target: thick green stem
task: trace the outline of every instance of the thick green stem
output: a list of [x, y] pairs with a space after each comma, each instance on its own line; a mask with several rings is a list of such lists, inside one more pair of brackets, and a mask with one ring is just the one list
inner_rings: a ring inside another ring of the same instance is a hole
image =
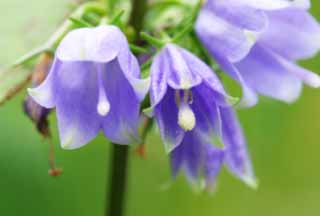
[[113, 14], [113, 9], [114, 11], [117, 1], [118, 0], [106, 0], [107, 3], [106, 8], [107, 6], [107, 10], [110, 16], [111, 15]]
[[122, 216], [124, 212], [125, 197], [126, 187], [127, 172], [128, 158], [128, 146], [115, 144], [112, 143], [112, 152], [110, 176], [109, 187], [109, 194], [107, 202], [109, 205], [106, 210], [106, 216]]
[[140, 37], [139, 34], [142, 29], [144, 20], [145, 13], [147, 8], [147, 0], [131, 0], [132, 4], [132, 10], [130, 18], [130, 25], [135, 29], [138, 38]]

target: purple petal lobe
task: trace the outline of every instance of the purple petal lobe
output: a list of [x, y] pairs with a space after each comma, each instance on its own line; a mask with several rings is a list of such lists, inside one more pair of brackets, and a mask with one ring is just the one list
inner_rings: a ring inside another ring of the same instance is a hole
[[134, 142], [139, 142], [138, 133], [139, 111], [140, 105], [139, 100], [136, 95], [134, 90], [125, 76], [117, 60], [113, 60], [105, 65], [106, 66], [102, 69], [104, 73], [104, 86], [106, 93], [106, 95], [110, 103], [110, 110], [108, 114], [103, 118], [102, 123], [103, 129], [106, 136], [113, 142], [119, 144], [128, 144]]
[[28, 89], [29, 94], [37, 103], [46, 108], [53, 108], [55, 105], [55, 88], [54, 84], [56, 80], [56, 75], [58, 72], [61, 63], [56, 59], [55, 59], [53, 63], [50, 71], [48, 75], [44, 81], [37, 87]]
[[221, 149], [219, 149], [210, 144], [206, 144], [205, 146], [204, 144], [205, 159], [204, 170], [204, 174], [206, 183], [206, 187], [209, 188], [213, 187], [216, 181], [216, 178], [219, 173], [225, 158], [225, 151]]
[[217, 53], [222, 56], [225, 56], [228, 60], [232, 62], [236, 62], [240, 60], [246, 56], [256, 41], [256, 32], [247, 30], [246, 31], [236, 26], [232, 25], [220, 17], [219, 17], [209, 10], [203, 9], [199, 15], [196, 24], [195, 28], [198, 36], [202, 42], [206, 47], [210, 53]]
[[215, 98], [216, 102], [220, 104], [221, 105], [229, 105], [234, 103], [232, 102], [237, 100], [238, 99], [232, 97], [226, 93], [222, 84], [220, 80], [216, 75], [213, 70], [193, 54], [185, 50], [181, 50], [182, 55], [185, 59], [189, 68], [195, 73], [199, 75], [202, 79], [202, 86], [203, 84], [212, 90], [211, 94], [216, 96]]
[[140, 66], [139, 66], [137, 58], [131, 53], [128, 46], [125, 46], [120, 52], [118, 56], [118, 61], [123, 72], [130, 84], [133, 88], [135, 93], [139, 100], [140, 101], [142, 101], [145, 97], [149, 90], [150, 86], [150, 78], [142, 79], [141, 80], [140, 73]]
[[[241, 0], [241, 3], [258, 9], [269, 10], [275, 10], [282, 9], [290, 7], [298, 7], [307, 8], [309, 5], [309, 0], [271, 0], [273, 1], [267, 0]], [[233, 1], [238, 1], [236, 0], [230, 0]]]
[[251, 87], [246, 83], [241, 74], [235, 65], [231, 63], [226, 59], [222, 57], [215, 55], [215, 58], [223, 70], [241, 85], [242, 89], [242, 97], [240, 103], [236, 106], [243, 107], [250, 107], [256, 105], [258, 101], [258, 97], [257, 95]]
[[225, 149], [226, 163], [230, 171], [236, 176], [241, 179], [250, 186], [256, 187], [256, 183], [254, 174], [252, 168], [251, 161], [248, 154], [247, 150], [246, 141], [243, 134], [241, 127], [234, 112], [231, 108], [221, 108], [222, 126], [222, 138], [225, 145]]
[[71, 31], [61, 42], [57, 50], [57, 56], [60, 60], [65, 61], [85, 61], [104, 62], [108, 62], [115, 58], [118, 54], [123, 46], [127, 46], [127, 42], [125, 37], [121, 30], [114, 26], [104, 25], [94, 28], [82, 28]]
[[156, 106], [163, 98], [166, 93], [167, 89], [167, 77], [170, 72], [169, 71], [169, 66], [168, 62], [163, 59], [165, 57], [163, 52], [160, 52], [154, 59], [151, 68], [151, 85], [150, 90], [151, 102], [152, 106]]
[[213, 11], [218, 16], [230, 23], [241, 28], [249, 30], [258, 31], [265, 29], [268, 23], [267, 18], [264, 12], [241, 2], [242, 1], [226, 0], [222, 0], [224, 1], [218, 0], [219, 1], [213, 0], [215, 1], [208, 1], [206, 8]]
[[188, 67], [188, 65], [186, 61], [183, 57], [181, 51], [182, 53], [182, 49], [177, 46], [173, 44], [168, 44], [163, 50], [163, 51], [167, 57], [163, 59], [167, 61], [168, 61], [169, 67], [169, 73], [167, 79], [168, 85], [175, 89], [189, 89], [193, 87], [194, 86], [199, 85], [202, 81], [200, 76]]
[[269, 27], [261, 36], [259, 43], [266, 47], [268, 47], [277, 53], [286, 58], [291, 60], [295, 60], [309, 58], [315, 55], [320, 49], [320, 26], [318, 22], [306, 11], [299, 9], [291, 8], [286, 10], [272, 11], [268, 12], [268, 16], [270, 23]]
[[265, 49], [258, 45], [256, 45], [245, 59], [238, 63], [236, 65], [246, 83], [253, 89], [259, 93], [263, 95], [267, 96], [284, 101], [290, 103], [294, 101], [299, 97], [302, 87], [302, 83], [299, 78], [294, 75], [292, 71], [290, 72], [286, 66], [282, 64], [279, 58], [266, 49]]
[[188, 132], [185, 136], [182, 143], [176, 149], [172, 151], [171, 156], [171, 163], [173, 175], [176, 176], [179, 170], [182, 168], [185, 170], [188, 177], [191, 182], [195, 182], [197, 179], [200, 173], [201, 164], [202, 158], [202, 145], [201, 141], [197, 137], [196, 133], [192, 132]]
[[193, 111], [194, 111], [197, 123], [196, 124], [196, 130], [201, 132], [206, 135], [209, 139], [213, 136], [221, 136], [221, 122], [220, 111], [216, 103], [213, 91], [204, 84], [193, 89], [192, 92], [193, 101], [191, 106]]
[[96, 73], [91, 71], [94, 67], [93, 63], [67, 62], [66, 63], [62, 63], [57, 75], [55, 83], [54, 83], [56, 91], [56, 106], [60, 139], [62, 147], [68, 149], [78, 148], [89, 142], [91, 140], [96, 136], [100, 128], [100, 117], [97, 112], [96, 105], [98, 101]]
[[178, 146], [181, 142], [183, 138], [185, 133], [183, 129], [178, 125], [178, 110], [177, 106], [175, 102], [175, 94], [173, 89], [169, 87], [166, 93], [166, 94], [159, 104], [154, 108], [154, 112], [155, 116], [160, 132], [163, 141], [167, 152], [170, 152]]

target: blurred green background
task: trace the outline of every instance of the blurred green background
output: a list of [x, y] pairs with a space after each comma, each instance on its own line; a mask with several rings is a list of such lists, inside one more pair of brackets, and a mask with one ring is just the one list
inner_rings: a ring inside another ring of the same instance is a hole
[[[211, 195], [198, 193], [193, 190], [182, 176], [173, 184], [169, 185], [170, 175], [168, 161], [158, 135], [155, 131], [147, 138], [147, 160], [137, 157], [132, 149], [130, 155], [129, 177], [126, 208], [126, 216], [178, 216], [210, 215], [265, 216], [283, 216], [320, 215], [320, 120], [320, 108], [319, 91], [305, 88], [302, 97], [294, 104], [290, 106], [279, 102], [263, 99], [259, 105], [252, 109], [239, 111], [239, 115], [247, 137], [256, 173], [260, 181], [260, 186], [257, 191], [253, 191], [224, 171], [220, 174], [217, 193]], [[25, 94], [25, 91], [0, 109], [0, 215], [9, 216], [21, 215], [26, 216], [61, 215], [96, 216], [104, 214], [110, 144], [101, 136], [85, 147], [74, 151], [61, 150], [57, 137], [55, 115], [51, 116], [58, 165], [64, 168], [63, 176], [55, 178], [48, 176], [47, 152], [48, 146], [37, 133], [31, 123], [24, 115], [21, 108], [21, 102]], [[1, 28], [0, 53], [0, 67], [3, 67], [28, 50], [43, 42], [52, 32], [65, 15], [71, 2], [60, 0], [31, 0], [27, 1], [17, 0], [0, 0], [0, 24]], [[320, 54], [313, 59], [303, 64], [308, 68], [320, 72]], [[320, 18], [320, 2], [314, 0], [312, 13]]]

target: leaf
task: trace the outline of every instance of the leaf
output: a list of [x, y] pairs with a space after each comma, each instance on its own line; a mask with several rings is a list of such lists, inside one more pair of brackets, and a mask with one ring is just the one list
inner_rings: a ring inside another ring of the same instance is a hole
[[32, 70], [26, 67], [18, 66], [20, 67], [15, 67], [7, 69], [1, 70], [0, 71], [0, 105], [2, 105], [7, 101], [9, 100], [15, 95], [25, 88], [29, 82], [31, 78], [32, 72]]

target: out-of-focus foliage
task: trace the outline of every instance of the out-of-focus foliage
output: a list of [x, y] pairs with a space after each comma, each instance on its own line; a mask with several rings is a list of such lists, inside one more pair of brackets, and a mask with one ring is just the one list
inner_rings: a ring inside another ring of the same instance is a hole
[[[215, 215], [260, 216], [287, 216], [318, 215], [320, 211], [319, 201], [320, 195], [320, 174], [319, 170], [320, 138], [320, 103], [319, 90], [306, 89], [299, 101], [291, 106], [263, 98], [259, 105], [252, 109], [239, 111], [240, 116], [249, 144], [260, 186], [257, 191], [253, 191], [231, 176], [224, 173], [219, 177], [218, 192], [211, 196], [192, 191], [183, 177], [171, 185], [168, 161], [158, 134], [154, 131], [147, 137], [146, 160], [136, 157], [133, 148], [131, 152], [128, 196], [126, 212], [126, 216], [192, 216], [196, 215], [207, 216]], [[47, 161], [48, 142], [43, 141], [32, 124], [22, 111], [23, 92], [17, 98], [0, 108], [0, 191], [0, 215], [11, 216], [38, 216], [75, 215], [82, 216], [103, 215], [107, 176], [106, 175], [109, 168], [108, 159], [110, 144], [101, 136], [85, 147], [75, 151], [63, 151], [58, 145], [55, 117], [51, 114], [53, 140], [56, 145], [57, 165], [64, 168], [64, 173], [55, 179], [47, 175], [48, 166]], [[14, 0], [1, 0], [0, 4], [1, 32], [0, 49], [0, 65], [3, 67], [28, 50], [35, 47], [49, 37], [64, 16], [70, 2], [59, 0], [32, 0], [28, 1]], [[314, 71], [320, 72], [320, 54], [313, 59], [302, 64]], [[320, 2], [313, 0], [313, 13], [320, 21]]]

